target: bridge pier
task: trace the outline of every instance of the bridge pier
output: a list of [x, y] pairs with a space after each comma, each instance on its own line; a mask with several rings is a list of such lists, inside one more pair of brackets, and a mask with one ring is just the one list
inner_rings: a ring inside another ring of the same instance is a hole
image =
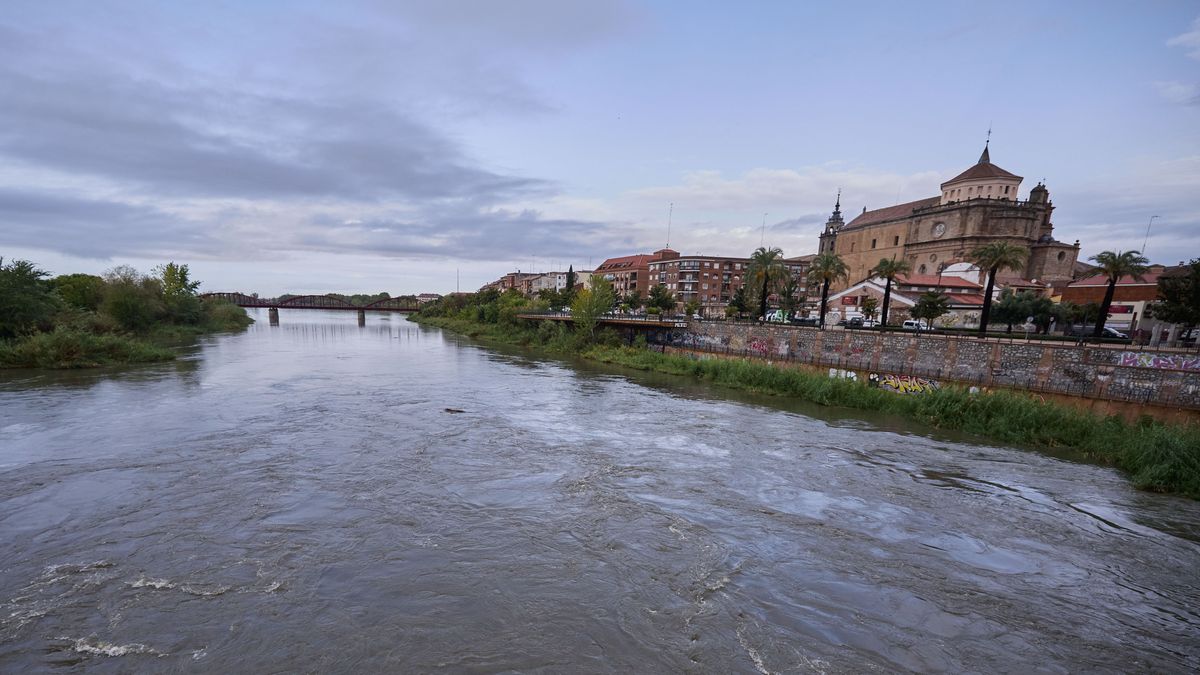
[[279, 326], [279, 311], [277, 307], [270, 307], [268, 311], [269, 319], [269, 325], [274, 326]]
[[357, 321], [359, 326], [365, 326], [366, 320], [366, 314], [364, 309], [357, 309]]

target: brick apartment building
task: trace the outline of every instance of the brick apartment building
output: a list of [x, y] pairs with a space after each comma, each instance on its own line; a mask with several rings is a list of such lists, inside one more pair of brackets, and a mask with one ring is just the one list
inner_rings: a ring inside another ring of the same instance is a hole
[[650, 288], [653, 284], [650, 280], [650, 265], [658, 261], [674, 259], [680, 257], [678, 252], [668, 248], [664, 248], [649, 254], [639, 254], [608, 259], [595, 269], [595, 274], [602, 276], [613, 284], [614, 291], [618, 297], [626, 297], [636, 292], [640, 292], [644, 296], [648, 294]]
[[680, 303], [699, 302], [702, 314], [707, 317], [723, 317], [725, 309], [733, 295], [742, 286], [749, 259], [714, 256], [681, 256], [649, 263], [649, 274], [651, 285], [663, 284], [668, 291], [672, 292]]

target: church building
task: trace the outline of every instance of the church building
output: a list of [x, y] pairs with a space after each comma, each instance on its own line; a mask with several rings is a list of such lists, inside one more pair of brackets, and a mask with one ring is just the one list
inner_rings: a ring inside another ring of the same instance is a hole
[[840, 198], [820, 237], [819, 253], [835, 252], [850, 268], [849, 280], [839, 284], [839, 290], [871, 276], [870, 270], [883, 258], [907, 258], [916, 275], [936, 275], [951, 264], [965, 261], [972, 250], [982, 245], [1003, 240], [1029, 250], [1028, 260], [1022, 270], [1002, 272], [998, 275], [1000, 283], [1031, 279], [1039, 284], [1059, 286], [1070, 283], [1080, 243], [1068, 244], [1054, 239], [1051, 218], [1053, 208], [1047, 188], [1040, 181], [1022, 201], [1018, 194], [1022, 178], [991, 163], [988, 144], [976, 164], [941, 185], [940, 195], [889, 207], [864, 212], [846, 224], [840, 209]]

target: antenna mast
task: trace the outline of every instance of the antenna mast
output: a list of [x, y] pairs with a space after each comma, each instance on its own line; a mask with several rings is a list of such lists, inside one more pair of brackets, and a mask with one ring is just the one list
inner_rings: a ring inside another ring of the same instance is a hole
[[671, 228], [673, 213], [673, 202], [671, 202], [669, 206], [668, 227], [667, 235], [666, 248], [670, 249], [670, 242]]

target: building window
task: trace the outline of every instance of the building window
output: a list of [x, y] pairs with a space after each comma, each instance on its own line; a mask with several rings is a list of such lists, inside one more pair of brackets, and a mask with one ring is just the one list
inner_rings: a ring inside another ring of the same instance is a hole
[[895, 236], [894, 239], [894, 246], [898, 246], [899, 244], [899, 236]]
[[1065, 260], [1066, 256], [1065, 252], [1060, 251], [1057, 255], [1057, 259], [1060, 263], [1061, 262]]
[[1004, 194], [1009, 194], [1010, 186], [1006, 186], [1008, 185], [1004, 186]]
[[918, 270], [919, 275], [920, 274], [926, 274], [927, 272], [927, 268], [925, 264], [921, 264]]
[[850, 252], [854, 252], [855, 248], [855, 242], [852, 242], [850, 246]]
[[877, 240], [876, 239], [872, 239], [871, 244], [871, 248], [874, 249], [876, 248], [876, 244]]

